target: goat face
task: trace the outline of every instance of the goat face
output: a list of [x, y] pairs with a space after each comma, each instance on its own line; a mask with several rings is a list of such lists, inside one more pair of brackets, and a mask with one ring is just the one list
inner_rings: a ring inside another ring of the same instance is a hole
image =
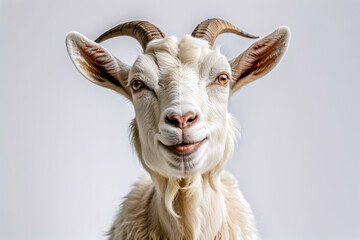
[[[223, 32], [230, 31], [246, 37], [254, 37], [219, 19], [212, 19], [202, 22], [193, 33], [194, 37], [186, 36], [180, 41], [173, 37], [166, 38], [162, 32], [150, 23], [144, 22], [131, 22], [120, 25], [103, 34], [96, 40], [99, 42], [113, 36], [116, 31], [121, 32], [117, 35], [130, 35], [139, 40], [144, 49], [144, 54], [140, 55], [131, 68], [118, 60], [100, 45], [75, 32], [68, 34], [67, 39], [67, 45], [69, 53], [78, 70], [87, 78], [97, 84], [117, 91], [129, 99], [134, 105], [136, 116], [133, 126], [135, 145], [140, 158], [146, 169], [167, 177], [183, 177], [206, 172], [215, 168], [220, 170], [232, 151], [234, 131], [232, 116], [227, 112], [227, 105], [229, 96], [243, 85], [261, 77], [271, 70], [279, 61], [286, 50], [290, 35], [287, 27], [280, 28], [254, 44], [238, 57], [229, 62], [218, 50], [213, 50], [212, 46], [217, 35]], [[210, 34], [203, 34], [204, 27], [210, 28]], [[213, 27], [226, 26], [222, 30]], [[136, 32], [144, 28], [142, 32]]]
[[136, 60], [130, 72], [128, 85], [131, 89], [132, 101], [135, 107], [136, 119], [142, 151], [142, 158], [148, 167], [164, 176], [185, 176], [192, 173], [203, 172], [212, 168], [223, 158], [226, 140], [227, 136], [233, 132], [231, 120], [227, 111], [227, 106], [231, 74], [231, 68], [227, 60], [219, 51], [210, 49], [206, 41], [187, 36], [179, 42], [174, 38], [167, 38], [150, 42], [145, 53]]

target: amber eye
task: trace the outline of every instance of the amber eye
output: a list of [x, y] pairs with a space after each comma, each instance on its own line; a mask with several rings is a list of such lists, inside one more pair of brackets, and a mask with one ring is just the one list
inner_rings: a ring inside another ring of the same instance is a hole
[[229, 80], [229, 76], [226, 74], [220, 74], [216, 79], [216, 81], [222, 85], [225, 85], [223, 86], [227, 85], [227, 84]]
[[139, 80], [134, 80], [131, 85], [133, 91], [136, 92], [134, 91], [139, 91], [141, 89], [145, 86], [143, 82]]

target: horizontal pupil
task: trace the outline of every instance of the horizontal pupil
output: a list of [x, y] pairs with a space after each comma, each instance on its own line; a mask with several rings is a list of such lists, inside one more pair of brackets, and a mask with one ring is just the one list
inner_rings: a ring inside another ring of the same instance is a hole
[[227, 76], [225, 75], [221, 75], [220, 78], [222, 80], [227, 80]]
[[134, 82], [133, 86], [135, 89], [139, 89], [142, 85], [139, 81], [135, 81], [137, 82]]

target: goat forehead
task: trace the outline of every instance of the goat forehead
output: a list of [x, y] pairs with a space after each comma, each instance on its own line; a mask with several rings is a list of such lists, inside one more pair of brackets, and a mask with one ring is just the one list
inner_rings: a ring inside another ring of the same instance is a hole
[[147, 55], [151, 56], [156, 63], [160, 71], [167, 72], [171, 72], [171, 70], [177, 70], [183, 68], [184, 65], [188, 68], [192, 67], [194, 68], [198, 67], [206, 56], [212, 52], [207, 42], [203, 40], [194, 38], [190, 36], [186, 36], [179, 42], [175, 37], [171, 37], [150, 42], [145, 53]]
[[162, 57], [167, 57], [171, 56], [178, 61], [189, 64], [190, 63], [196, 63], [200, 61], [204, 56], [212, 51], [210, 47], [208, 42], [204, 40], [195, 38], [188, 35], [185, 35], [181, 41], [179, 41], [174, 37], [170, 37], [162, 39], [153, 40], [148, 44], [145, 54], [153, 54], [162, 59]]
[[[170, 37], [151, 41], [148, 45], [145, 54], [139, 56], [132, 70], [132, 74], [142, 73], [146, 78], [150, 77], [153, 84], [159, 84], [164, 86], [171, 85], [178, 83], [189, 85], [196, 84], [199, 80], [199, 73], [213, 66], [226, 70], [228, 66], [227, 60], [221, 55], [219, 51], [210, 49], [208, 42], [204, 40], [191, 37], [192, 36], [186, 36], [179, 42], [175, 37]], [[210, 72], [213, 69], [209, 69]]]

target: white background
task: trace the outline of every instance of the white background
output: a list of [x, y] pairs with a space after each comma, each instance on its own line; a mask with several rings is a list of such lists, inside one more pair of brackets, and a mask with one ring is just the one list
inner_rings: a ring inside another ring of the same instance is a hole
[[[254, 210], [260, 231], [264, 240], [353, 240], [360, 239], [360, 155], [359, 151], [360, 131], [360, 81], [358, 72], [360, 67], [360, 1], [301, 1], [257, 0], [215, 1], [211, 0], [173, 1], [103, 1], [87, 0], [82, 1], [0, 0], [0, 224], [0, 240], [80, 240], [106, 239], [104, 233], [109, 229], [119, 205], [133, 183], [144, 173], [128, 140], [128, 125], [134, 116], [132, 104], [114, 92], [94, 85], [81, 76], [68, 57], [65, 46], [65, 36], [68, 31], [76, 30], [93, 39], [111, 27], [129, 20], [148, 20], [170, 35], [181, 37], [192, 32], [196, 25], [207, 18], [218, 17], [225, 19], [252, 34], [263, 36], [282, 25], [288, 25], [293, 33], [288, 51], [280, 65], [264, 78], [244, 87], [230, 99], [229, 108], [242, 125], [242, 138], [226, 168], [235, 175], [244, 194]], [[123, 61], [132, 64], [142, 47], [128, 36], [107, 41], [102, 44]], [[230, 34], [219, 36], [216, 45], [222, 45], [222, 52], [229, 58], [235, 57], [255, 41]]]

